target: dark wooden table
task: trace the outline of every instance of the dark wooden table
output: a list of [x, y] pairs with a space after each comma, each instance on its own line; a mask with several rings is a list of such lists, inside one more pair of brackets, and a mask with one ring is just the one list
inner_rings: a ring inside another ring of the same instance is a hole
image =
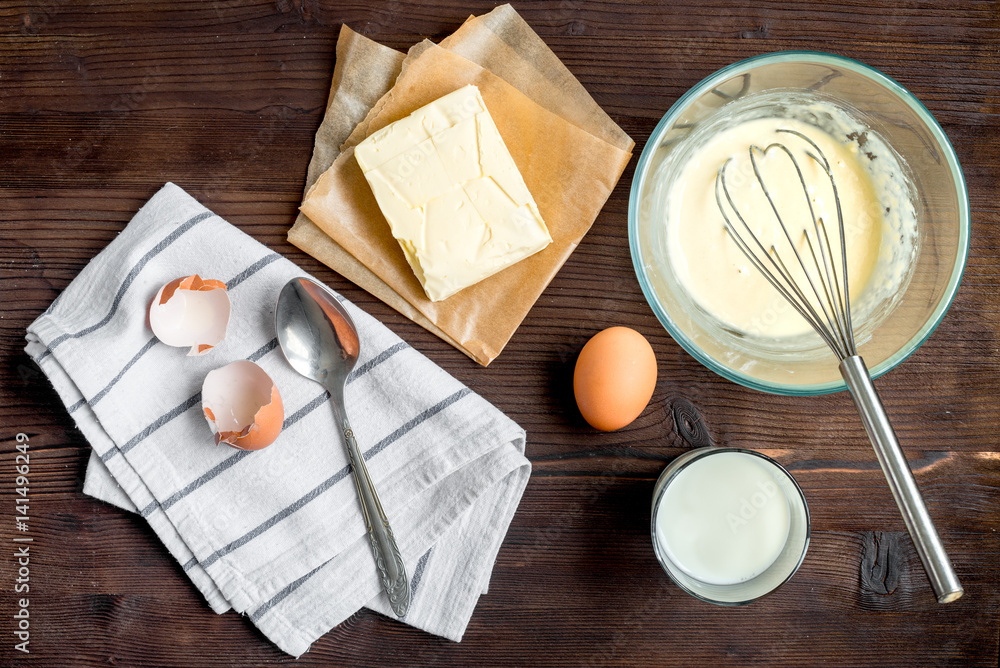
[[[913, 357], [877, 383], [967, 593], [956, 604], [938, 606], [847, 395], [787, 399], [749, 391], [711, 374], [670, 339], [643, 299], [632, 268], [626, 234], [627, 195], [635, 159], [581, 246], [542, 296], [500, 358], [484, 369], [287, 243], [331, 78], [335, 40], [341, 23], [400, 50], [425, 37], [437, 40], [492, 3], [286, 0], [9, 0], [0, 5], [0, 568], [0, 666], [253, 666], [293, 663], [238, 614], [214, 615], [142, 519], [81, 494], [89, 447], [46, 380], [23, 352], [24, 330], [165, 181], [174, 181], [226, 219], [331, 284], [526, 428], [533, 475], [463, 643], [455, 644], [363, 611], [318, 641], [299, 662], [304, 665], [679, 665], [997, 666], [1000, 628], [1000, 476], [998, 384], [1000, 373], [1000, 3], [874, 0], [825, 3], [707, 1], [664, 3], [549, 1], [514, 5], [641, 149], [656, 122], [685, 90], [719, 67], [752, 55], [786, 49], [824, 49], [862, 60], [902, 82], [933, 112], [954, 144], [968, 180], [973, 222], [971, 255], [961, 292], [938, 330]], [[654, 558], [649, 539], [649, 502], [655, 478], [670, 460], [694, 444], [708, 442], [759, 449], [788, 465], [805, 491], [812, 511], [812, 542], [802, 570], [778, 592], [745, 608], [725, 609], [695, 601], [669, 582]], [[661, 374], [651, 405], [635, 423], [617, 433], [598, 433], [585, 426], [572, 401], [571, 378], [576, 353], [590, 335], [611, 324], [632, 326], [651, 339]], [[14, 437], [21, 431], [31, 438], [30, 656], [15, 652]]]

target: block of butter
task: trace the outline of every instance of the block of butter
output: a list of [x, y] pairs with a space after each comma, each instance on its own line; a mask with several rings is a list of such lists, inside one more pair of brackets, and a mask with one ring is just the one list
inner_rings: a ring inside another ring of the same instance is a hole
[[468, 85], [440, 98], [374, 133], [357, 146], [354, 153], [379, 205], [418, 280], [431, 301], [439, 301], [545, 248], [553, 240], [487, 109], [477, 86]]

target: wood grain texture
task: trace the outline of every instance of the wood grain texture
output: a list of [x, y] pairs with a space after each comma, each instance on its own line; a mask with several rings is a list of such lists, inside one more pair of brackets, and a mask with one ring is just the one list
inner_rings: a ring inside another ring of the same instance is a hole
[[[972, 211], [972, 249], [961, 291], [939, 329], [906, 363], [876, 382], [926, 500], [968, 593], [954, 605], [937, 605], [848, 396], [766, 397], [711, 375], [668, 337], [642, 297], [632, 269], [625, 226], [633, 162], [587, 237], [549, 286], [501, 356], [486, 370], [286, 243], [331, 79], [336, 34], [342, 23], [396, 49], [425, 38], [440, 39], [494, 3], [301, 0], [13, 0], [0, 4], [0, 545], [0, 666], [261, 666], [265, 665], [532, 666], [813, 666], [997, 666], [1000, 628], [1000, 401], [1000, 204], [1000, 3], [874, 0], [650, 3], [547, 0], [514, 5], [641, 149], [659, 118], [687, 89], [718, 68], [748, 56], [784, 49], [829, 50], [875, 66], [914, 92], [943, 125], [964, 167]], [[81, 494], [89, 447], [44, 377], [22, 351], [24, 330], [165, 181], [174, 181], [227, 220], [329, 283], [526, 428], [533, 475], [464, 640], [458, 645], [362, 611], [318, 641], [298, 662], [283, 655], [238, 614], [213, 615], [143, 521]], [[655, 478], [670, 460], [696, 443], [756, 448], [788, 466], [808, 496], [813, 530], [809, 553], [799, 573], [778, 592], [745, 608], [718, 608], [693, 600], [667, 581], [649, 545], [649, 504]], [[589, 336], [610, 325], [632, 326], [651, 340], [660, 366], [653, 402], [634, 424], [616, 433], [594, 433], [574, 408], [571, 386], [575, 356]], [[14, 434], [31, 437], [31, 656], [13, 651], [16, 562], [12, 559]]]

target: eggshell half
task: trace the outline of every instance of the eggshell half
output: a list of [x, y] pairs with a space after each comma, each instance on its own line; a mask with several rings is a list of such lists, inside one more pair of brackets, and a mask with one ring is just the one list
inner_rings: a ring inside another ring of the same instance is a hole
[[231, 303], [224, 283], [214, 279], [203, 280], [197, 274], [176, 279], [166, 284], [159, 290], [151, 303], [148, 311], [150, 327], [159, 340], [168, 345], [178, 347], [190, 347], [189, 356], [204, 354], [224, 339], [231, 312]]
[[657, 373], [657, 366], [654, 351], [646, 339], [632, 328], [613, 327], [601, 331], [590, 339], [581, 351], [574, 372], [574, 392], [579, 410], [589, 425], [603, 431], [617, 430], [629, 424], [639, 416], [648, 404], [655, 389]]
[[210, 372], [205, 378], [202, 389], [203, 412], [215, 436], [216, 443], [224, 442], [236, 448], [246, 450], [259, 450], [273, 443], [280, 433], [284, 418], [282, 401], [277, 387], [267, 373], [255, 363], [248, 361], [237, 361]]

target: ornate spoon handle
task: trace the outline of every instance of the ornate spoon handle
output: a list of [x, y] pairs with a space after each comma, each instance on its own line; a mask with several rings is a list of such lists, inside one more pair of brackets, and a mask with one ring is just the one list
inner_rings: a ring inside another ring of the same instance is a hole
[[342, 423], [343, 432], [361, 504], [365, 522], [378, 570], [392, 609], [399, 618], [405, 616], [410, 602], [410, 591], [409, 582], [401, 556], [388, 521], [347, 418], [343, 415]]

